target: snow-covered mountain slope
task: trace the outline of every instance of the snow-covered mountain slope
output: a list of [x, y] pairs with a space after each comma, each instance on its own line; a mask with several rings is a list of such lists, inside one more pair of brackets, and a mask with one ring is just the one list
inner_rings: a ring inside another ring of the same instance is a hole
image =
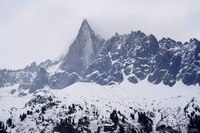
[[60, 90], [54, 90], [47, 88], [39, 90], [33, 94], [21, 97], [18, 97], [19, 91], [13, 92], [11, 91], [18, 86], [14, 86], [7, 88], [0, 89], [0, 112], [1, 116], [0, 120], [6, 125], [6, 121], [10, 118], [12, 122], [9, 128], [7, 123], [7, 131], [16, 132], [51, 132], [55, 131], [64, 132], [75, 132], [79, 131], [92, 132], [104, 132], [108, 131], [115, 132], [123, 132], [121, 131], [130, 132], [160, 132], [165, 130], [170, 132], [187, 132], [191, 129], [198, 130], [197, 126], [190, 129], [191, 119], [193, 115], [199, 118], [200, 112], [200, 89], [196, 86], [189, 87], [178, 82], [173, 88], [160, 84], [156, 86], [146, 81], [143, 81], [138, 84], [132, 84], [126, 81], [121, 84], [110, 86], [103, 86], [92, 83], [83, 83], [79, 82]]
[[15, 70], [0, 69], [0, 132], [61, 132], [68, 133], [87, 132], [98, 133], [103, 132], [138, 133], [161, 132], [171, 132], [175, 133], [184, 132], [200, 132], [200, 91], [199, 87], [200, 81], [200, 41], [196, 39], [192, 39], [185, 43], [177, 42], [169, 38], [164, 38], [158, 41], [154, 35], [147, 35], [139, 31], [122, 35], [116, 34], [108, 40], [104, 40], [93, 31], [86, 20], [84, 20], [76, 38], [70, 47], [68, 52], [64, 56], [55, 61], [48, 60], [37, 65], [35, 62], [23, 69]]

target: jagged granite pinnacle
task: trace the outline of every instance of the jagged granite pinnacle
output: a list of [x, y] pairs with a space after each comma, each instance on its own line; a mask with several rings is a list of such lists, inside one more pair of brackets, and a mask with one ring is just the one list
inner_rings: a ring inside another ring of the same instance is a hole
[[81, 76], [85, 73], [84, 72], [91, 63], [93, 61], [100, 51], [103, 45], [104, 41], [102, 38], [97, 35], [95, 35], [94, 31], [91, 29], [86, 19], [82, 21], [82, 23], [77, 36], [75, 40], [72, 44], [69, 49], [69, 51], [65, 56], [62, 62], [62, 63], [61, 67], [70, 71], [74, 71], [75, 72]]

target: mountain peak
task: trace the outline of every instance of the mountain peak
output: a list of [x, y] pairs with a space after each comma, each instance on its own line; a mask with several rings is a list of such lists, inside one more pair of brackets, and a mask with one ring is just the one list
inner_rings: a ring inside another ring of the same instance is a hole
[[82, 25], [89, 25], [87, 19], [85, 19], [82, 21]]
[[94, 34], [94, 31], [93, 31], [88, 23], [87, 19], [84, 19], [82, 22], [81, 26], [79, 30], [79, 34], [83, 34], [81, 33], [85, 34], [85, 32], [89, 32], [91, 35], [91, 33]]
[[85, 18], [82, 23], [77, 36], [73, 43], [71, 45], [68, 52], [63, 59], [62, 68], [66, 69], [65, 68], [69, 69], [74, 72], [81, 76], [85, 73], [84, 72], [90, 64], [98, 54], [103, 46], [104, 40], [100, 38], [101, 37], [95, 35], [95, 33], [90, 27], [87, 20]]

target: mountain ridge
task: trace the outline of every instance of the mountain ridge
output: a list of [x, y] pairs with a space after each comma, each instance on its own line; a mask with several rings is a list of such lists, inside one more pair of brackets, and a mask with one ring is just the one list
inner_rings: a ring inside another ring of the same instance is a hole
[[199, 85], [200, 77], [200, 42], [196, 39], [192, 39], [185, 43], [177, 42], [169, 38], [164, 38], [158, 41], [154, 35], [147, 35], [140, 31], [133, 32], [122, 35], [116, 34], [107, 40], [102, 40], [90, 27], [87, 21], [83, 21], [80, 30], [69, 51], [64, 57], [55, 61], [47, 60], [39, 64], [34, 62], [22, 69], [18, 70], [8, 70], [4, 69], [0, 70], [0, 132], [6, 133], [9, 132], [37, 132], [82, 133], [86, 132], [91, 133], [103, 133], [107, 132], [120, 133], [137, 133], [166, 132], [175, 133], [200, 132], [200, 101], [199, 97], [200, 93]]
[[[193, 85], [200, 84], [200, 43], [196, 38], [192, 39], [188, 42], [183, 43], [178, 41], [178, 42], [169, 38], [164, 38], [157, 40], [155, 36], [151, 34], [147, 36], [147, 35], [140, 31], [132, 32], [129, 34], [120, 35], [117, 33], [108, 40], [103, 39], [92, 30], [92, 29], [85, 18], [82, 23], [76, 38], [70, 46], [69, 50], [61, 60], [55, 61], [48, 60], [37, 65], [35, 62], [23, 69], [13, 71], [4, 69], [0, 70], [0, 87], [16, 84], [20, 84], [20, 89], [30, 89], [30, 92], [35, 92], [31, 90], [41, 89], [41, 87], [48, 86], [53, 89], [62, 89], [78, 81], [85, 82], [93, 82], [102, 85], [120, 84], [126, 77], [130, 82], [135, 84], [147, 78], [148, 81], [154, 84], [164, 83], [165, 85], [172, 86], [178, 81], [180, 80], [187, 85]], [[38, 79], [39, 75], [47, 75], [44, 78]], [[43, 74], [41, 73], [40, 69], [44, 69]], [[39, 85], [34, 87], [33, 83]]]

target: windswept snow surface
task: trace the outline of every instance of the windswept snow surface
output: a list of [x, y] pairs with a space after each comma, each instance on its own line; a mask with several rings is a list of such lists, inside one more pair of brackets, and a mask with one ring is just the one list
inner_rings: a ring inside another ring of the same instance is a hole
[[[174, 87], [170, 87], [163, 85], [155, 85], [146, 81], [141, 81], [141, 83], [137, 84], [132, 84], [128, 82], [123, 82], [122, 84], [110, 86], [102, 86], [97, 84], [89, 83], [83, 83], [79, 82], [72, 85], [64, 89], [60, 90], [50, 90], [50, 92], [57, 96], [61, 99], [65, 97], [72, 102], [79, 102], [84, 101], [80, 99], [84, 99], [88, 102], [91, 102], [96, 99], [101, 100], [106, 100], [111, 101], [114, 103], [112, 104], [117, 103], [123, 106], [127, 106], [128, 107], [132, 105], [133, 106], [144, 107], [149, 104], [153, 103], [155, 104], [153, 101], [160, 103], [159, 105], [164, 107], [168, 106], [174, 108], [172, 107], [177, 107], [177, 105], [183, 104], [183, 105], [188, 103], [191, 99], [191, 98], [196, 97], [198, 98], [200, 95], [200, 91], [199, 86], [191, 86], [189, 87], [181, 83], [177, 83]], [[150, 104], [149, 108], [153, 107]], [[135, 106], [134, 103], [138, 103]]]
[[[84, 116], [88, 116], [91, 120], [90, 125], [89, 125], [92, 132], [97, 131], [97, 127], [99, 120], [92, 117], [91, 112], [96, 109], [100, 115], [99, 119], [106, 119], [110, 117], [110, 113], [114, 110], [118, 110], [128, 118], [130, 118], [130, 114], [135, 109], [142, 112], [151, 112], [155, 113], [155, 117], [152, 118], [154, 122], [153, 127], [155, 131], [156, 126], [163, 124], [170, 125], [175, 129], [182, 125], [182, 131], [186, 132], [189, 120], [185, 118], [183, 110], [188, 103], [193, 99], [195, 99], [195, 104], [200, 105], [200, 91], [199, 86], [191, 86], [189, 87], [181, 83], [176, 83], [174, 87], [169, 87], [161, 84], [155, 85], [146, 81], [142, 81], [137, 84], [133, 84], [128, 82], [129, 81], [125, 81], [119, 85], [107, 86], [102, 86], [97, 84], [91, 83], [86, 83], [78, 82], [70, 86], [60, 90], [55, 90], [47, 88], [38, 91], [34, 94], [29, 94], [18, 98], [19, 90], [18, 90], [13, 94], [10, 93], [12, 89], [18, 88], [15, 86], [0, 89], [0, 121], [6, 122], [9, 117], [13, 118], [16, 124], [14, 129], [9, 130], [13, 132], [19, 131], [24, 132], [29, 132], [31, 127], [31, 131], [38, 132], [45, 128], [45, 132], [51, 132], [53, 125], [49, 124], [49, 127], [35, 126], [35, 120], [40, 116], [38, 115], [29, 116], [23, 123], [19, 119], [19, 114], [26, 113], [27, 109], [31, 110], [31, 108], [24, 105], [37, 95], [46, 96], [50, 96], [55, 97], [57, 101], [61, 101], [57, 108], [53, 108], [47, 111], [45, 115], [46, 118], [51, 118], [58, 122], [59, 122], [58, 114], [62, 110], [61, 107], [62, 105], [68, 106], [73, 104], [80, 105], [84, 111], [77, 111], [74, 115], [75, 123], [80, 118]], [[133, 125], [138, 126], [136, 121], [128, 120]], [[40, 105], [35, 105], [35, 108], [39, 108], [46, 104], [42, 104]], [[166, 115], [166, 119], [161, 121], [161, 116]]]

